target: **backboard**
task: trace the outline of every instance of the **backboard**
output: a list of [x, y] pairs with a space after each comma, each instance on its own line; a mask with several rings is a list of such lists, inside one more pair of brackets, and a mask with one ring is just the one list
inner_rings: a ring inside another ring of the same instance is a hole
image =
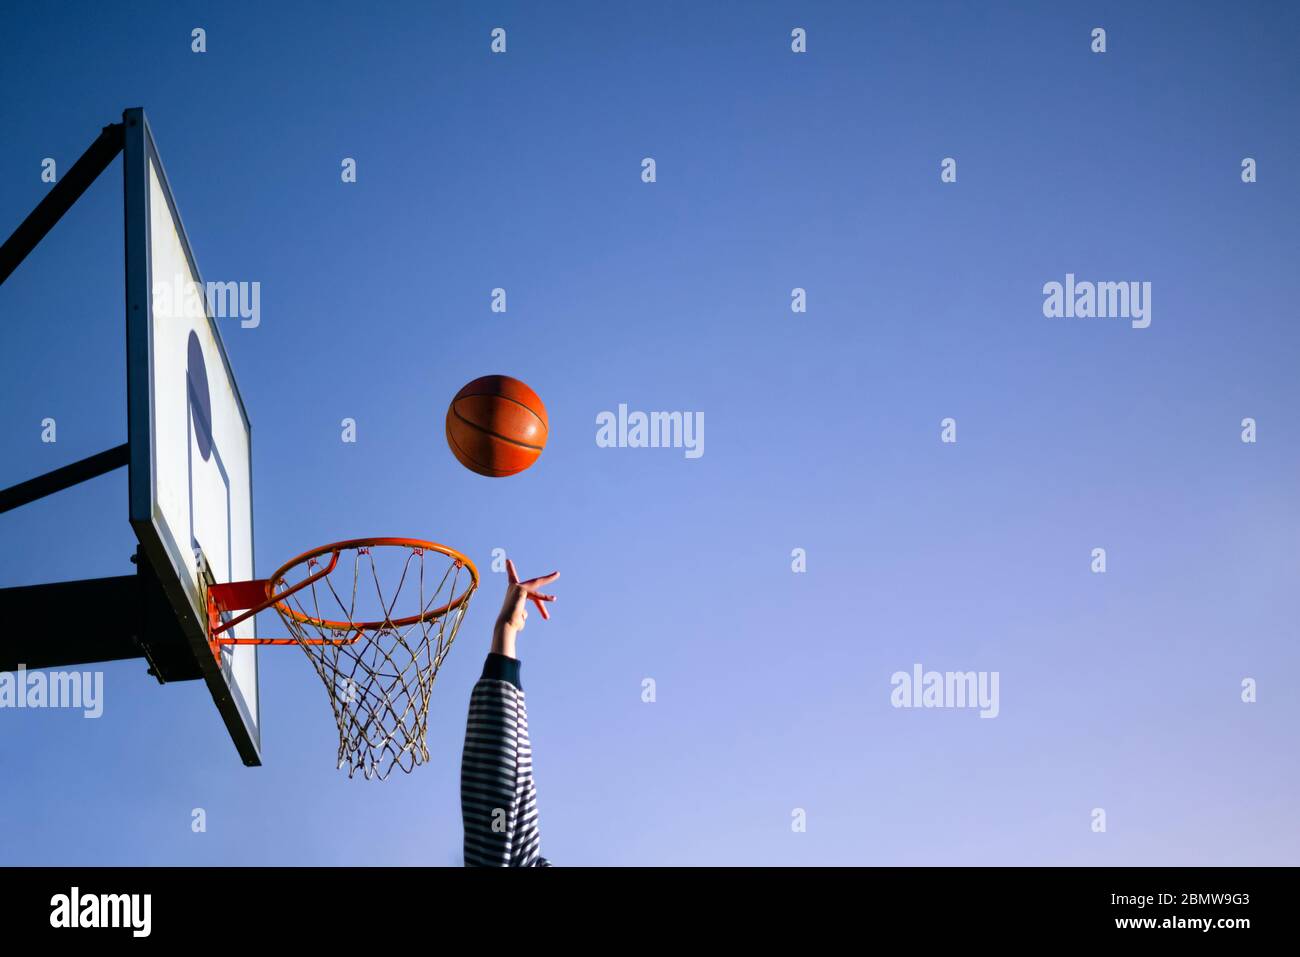
[[[257, 646], [225, 646], [215, 656], [208, 643], [206, 586], [254, 579], [250, 425], [180, 216], [143, 109], [124, 112], [124, 166], [130, 519], [144, 555], [161, 584], [220, 713], [246, 765], [260, 764]], [[254, 618], [232, 628], [233, 637], [256, 638]]]

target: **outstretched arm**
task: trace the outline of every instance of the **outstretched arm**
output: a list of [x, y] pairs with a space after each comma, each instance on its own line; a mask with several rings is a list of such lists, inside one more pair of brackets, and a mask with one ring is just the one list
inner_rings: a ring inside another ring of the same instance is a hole
[[527, 605], [531, 600], [547, 619], [546, 603], [555, 599], [538, 590], [558, 578], [560, 573], [520, 582], [512, 562], [507, 562], [509, 581], [501, 612], [494, 627], [493, 642], [482, 675], [472, 691], [462, 763], [461, 788], [466, 866], [549, 866], [540, 853], [536, 790], [533, 777], [525, 698], [520, 679], [520, 663], [516, 655], [517, 636], [527, 619]]

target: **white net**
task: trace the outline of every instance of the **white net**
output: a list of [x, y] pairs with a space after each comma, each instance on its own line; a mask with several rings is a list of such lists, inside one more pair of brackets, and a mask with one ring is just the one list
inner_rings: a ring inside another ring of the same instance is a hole
[[[400, 540], [378, 540], [365, 544], [335, 546], [339, 561], [329, 573], [283, 599], [275, 607], [294, 639], [310, 659], [328, 692], [339, 732], [338, 767], [383, 781], [395, 767], [408, 773], [427, 760], [427, 715], [435, 677], [455, 638], [478, 579], [458, 556]], [[321, 573], [321, 564], [332, 560], [332, 553], [308, 558], [270, 583], [276, 595], [295, 585], [286, 576], [301, 573], [304, 578]]]

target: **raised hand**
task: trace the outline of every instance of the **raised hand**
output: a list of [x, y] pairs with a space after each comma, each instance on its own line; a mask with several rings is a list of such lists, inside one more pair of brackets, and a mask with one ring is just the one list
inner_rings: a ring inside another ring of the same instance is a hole
[[517, 633], [523, 629], [528, 615], [528, 604], [532, 601], [544, 619], [550, 619], [547, 603], [555, 601], [555, 596], [543, 593], [539, 590], [559, 578], [559, 572], [527, 580], [520, 580], [513, 562], [507, 559], [508, 584], [503, 604], [494, 629], [493, 652], [515, 658], [515, 640]]

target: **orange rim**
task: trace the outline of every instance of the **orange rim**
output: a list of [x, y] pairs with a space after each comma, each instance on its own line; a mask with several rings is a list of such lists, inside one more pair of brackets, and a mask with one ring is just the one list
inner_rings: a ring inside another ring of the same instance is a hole
[[277, 586], [284, 584], [284, 576], [294, 568], [328, 554], [335, 557], [344, 550], [377, 547], [403, 547], [415, 550], [436, 552], [451, 558], [457, 566], [467, 568], [471, 577], [471, 583], [460, 596], [441, 606], [422, 613], [403, 618], [363, 622], [337, 621], [309, 616], [296, 611], [287, 606], [283, 600], [274, 601], [274, 607], [279, 613], [297, 621], [336, 631], [374, 631], [384, 628], [401, 628], [436, 618], [460, 607], [480, 583], [476, 566], [469, 558], [458, 551], [442, 544], [410, 538], [381, 537], [348, 540], [329, 544], [304, 553], [285, 563], [267, 579], [267, 599], [274, 600]]

